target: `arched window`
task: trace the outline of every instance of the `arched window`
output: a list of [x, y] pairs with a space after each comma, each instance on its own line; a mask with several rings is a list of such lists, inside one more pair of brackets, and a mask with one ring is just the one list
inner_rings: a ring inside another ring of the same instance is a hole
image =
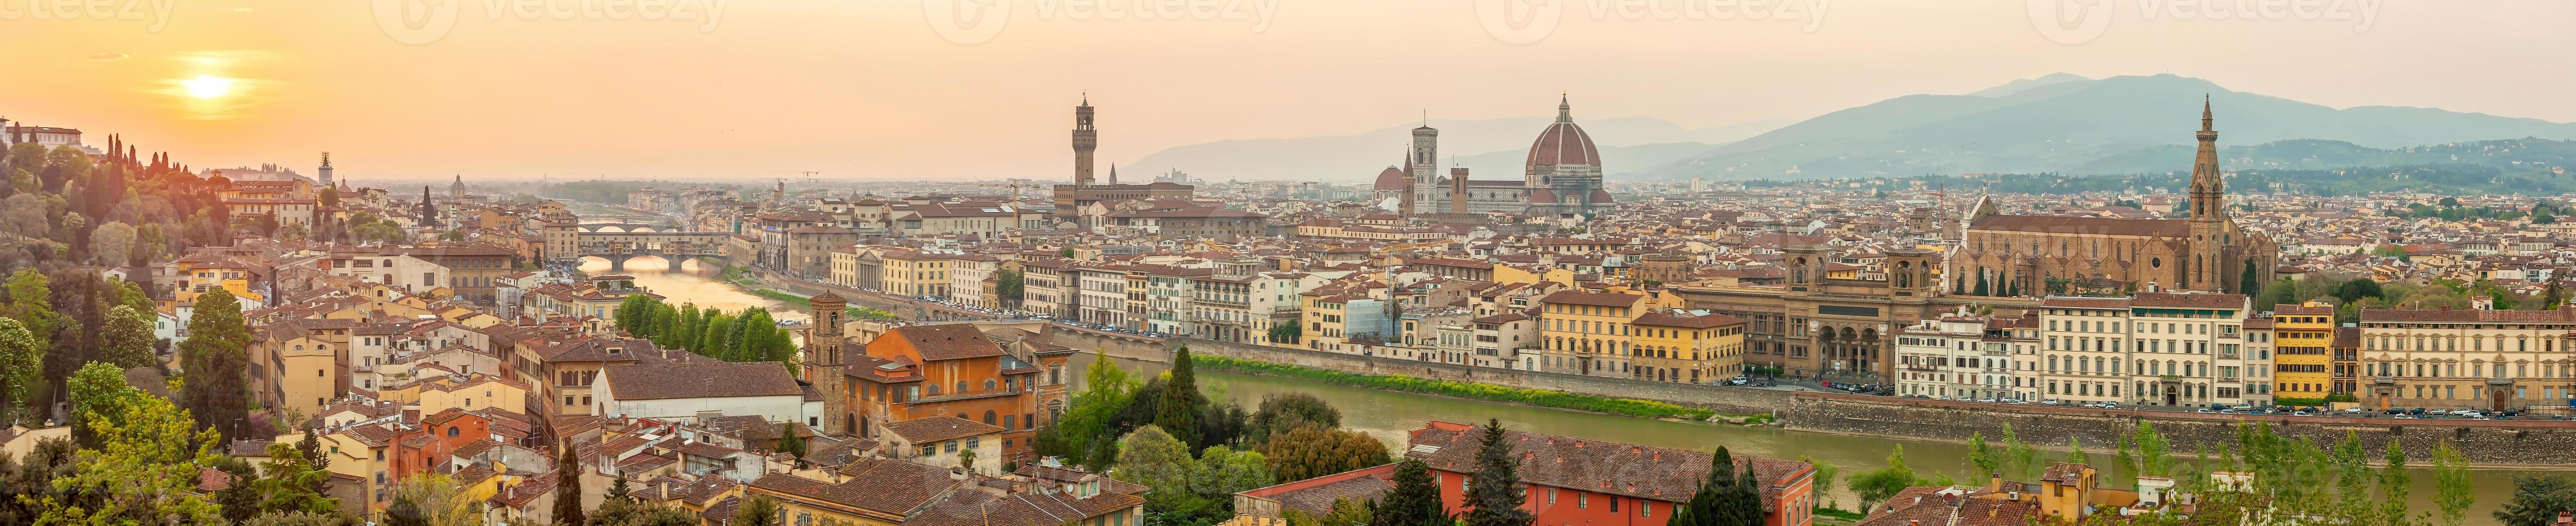
[[992, 410], [987, 410], [984, 414], [983, 422], [990, 425], [997, 423], [997, 413]]
[[446, 436], [451, 438], [460, 436], [460, 428], [457, 426], [450, 426], [447, 430]]
[[984, 389], [987, 391], [991, 391], [996, 389], [996, 385], [995, 380], [991, 379], [987, 379], [984, 383]]

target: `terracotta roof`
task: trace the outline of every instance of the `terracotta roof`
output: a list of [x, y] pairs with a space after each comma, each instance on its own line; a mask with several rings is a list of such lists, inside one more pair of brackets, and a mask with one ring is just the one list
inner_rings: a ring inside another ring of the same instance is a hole
[[943, 415], [932, 417], [886, 423], [884, 428], [907, 441], [918, 445], [965, 437], [1002, 432], [1004, 428], [952, 416]]
[[2236, 309], [2245, 307], [2247, 299], [2246, 295], [2226, 294], [2138, 292], [2130, 302], [2132, 307], [2171, 307], [2201, 309]]
[[2190, 235], [2188, 220], [2174, 219], [2126, 219], [2072, 216], [1995, 215], [1976, 220], [1970, 227], [1971, 230], [1999, 230], [2003, 231], [2068, 233], [2177, 238], [2186, 238]]
[[1721, 314], [1707, 314], [1694, 316], [1683, 313], [1656, 311], [1640, 316], [1632, 323], [1636, 325], [1650, 325], [1654, 326], [1692, 328], [1696, 329], [1726, 326], [1745, 323], [1743, 320]]
[[[1522, 480], [1534, 484], [1673, 502], [1686, 501], [1707, 479], [1714, 454], [1507, 430], [1504, 441], [1512, 446]], [[1433, 469], [1458, 473], [1474, 472], [1484, 431], [1482, 427], [1435, 422], [1431, 428], [1416, 431], [1406, 456], [1426, 461]], [[1739, 467], [1749, 464], [1763, 484], [1762, 493], [1767, 511], [1785, 486], [1812, 475], [1813, 469], [1809, 463], [1739, 456], [1734, 459]]]
[[847, 478], [844, 483], [834, 484], [787, 474], [768, 474], [752, 482], [749, 487], [755, 490], [806, 498], [859, 509], [898, 516], [908, 516], [959, 485], [948, 469], [890, 459], [862, 458], [836, 471]]
[[644, 400], [690, 398], [771, 396], [802, 396], [802, 389], [788, 373], [784, 365], [776, 362], [754, 362], [734, 363], [702, 361], [648, 365], [613, 365], [602, 369], [611, 393], [617, 400]]
[[1002, 349], [970, 324], [899, 326], [883, 336], [899, 337], [919, 351], [924, 361], [963, 359], [1003, 355]]
[[1597, 293], [1574, 291], [1564, 291], [1551, 294], [1541, 300], [1546, 303], [1557, 303], [1583, 305], [1625, 307], [1634, 305], [1644, 297], [1639, 295], [1618, 293]]

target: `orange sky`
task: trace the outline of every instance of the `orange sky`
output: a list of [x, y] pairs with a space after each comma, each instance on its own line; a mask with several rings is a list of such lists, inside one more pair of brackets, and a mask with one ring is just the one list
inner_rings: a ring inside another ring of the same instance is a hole
[[[1559, 91], [1572, 91], [1579, 117], [1652, 116], [1695, 127], [1803, 117], [1905, 94], [1959, 93], [2061, 70], [2091, 76], [2168, 73], [2207, 78], [2232, 88], [2330, 105], [2409, 105], [2576, 122], [2576, 99], [2563, 96], [2576, 54], [2563, 35], [2576, 1], [2226, 0], [2213, 3], [2232, 19], [2211, 21], [2206, 1], [2106, 0], [2107, 27], [2060, 44], [2035, 28], [2031, 10], [2060, 0], [1775, 0], [1764, 20], [1705, 18], [1756, 0], [114, 0], [116, 11], [63, 11], [51, 0], [0, 0], [0, 26], [14, 43], [0, 55], [0, 116], [125, 136], [201, 167], [275, 162], [304, 167], [331, 150], [342, 174], [357, 177], [579, 178], [767, 179], [809, 170], [840, 178], [1066, 177], [1070, 107], [1085, 89], [1100, 108], [1102, 161], [1129, 161], [1165, 147], [1222, 139], [1346, 134], [1409, 122], [1427, 108], [1437, 119], [1549, 115]], [[1551, 31], [1493, 25], [1478, 17], [1512, 3], [1552, 1], [1559, 11]], [[987, 25], [944, 32], [927, 17], [963, 3], [1010, 8]], [[449, 8], [453, 24], [387, 25], [377, 17], [409, 5], [418, 14]], [[687, 6], [671, 13], [631, 11], [634, 4]]]

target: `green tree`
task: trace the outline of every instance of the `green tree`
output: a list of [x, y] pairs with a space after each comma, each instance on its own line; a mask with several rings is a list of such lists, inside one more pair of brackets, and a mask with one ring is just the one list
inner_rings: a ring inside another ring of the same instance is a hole
[[1208, 514], [1219, 505], [1195, 492], [1191, 482], [1203, 467], [1191, 455], [1187, 445], [1155, 425], [1144, 425], [1120, 439], [1117, 455], [1118, 470], [1124, 480], [1148, 487], [1146, 507], [1149, 512], [1176, 519]]
[[2171, 476], [2173, 460], [2170, 443], [2155, 428], [2152, 422], [2142, 420], [2127, 441], [2137, 448], [2139, 469], [2133, 473], [2149, 476]]
[[782, 423], [780, 431], [781, 436], [778, 441], [778, 451], [789, 454], [800, 459], [807, 454], [807, 447], [803, 438], [797, 434], [793, 423]]
[[2001, 459], [1996, 451], [1991, 448], [1981, 433], [1972, 432], [1969, 442], [1969, 461], [1978, 469], [1980, 474], [1999, 474], [2001, 470]]
[[41, 511], [36, 524], [76, 524], [209, 523], [221, 520], [220, 507], [193, 491], [200, 469], [217, 459], [216, 449], [222, 439], [211, 430], [192, 431], [192, 415], [158, 397], [144, 396], [136, 399], [121, 418], [94, 418], [88, 423], [101, 443], [98, 448], [79, 451], [74, 471], [51, 481], [53, 487], [64, 494], [82, 496], [76, 499], [48, 495], [34, 505]]
[[353, 517], [349, 517], [335, 512], [318, 513], [310, 512], [285, 512], [259, 515], [246, 521], [235, 523], [241, 526], [354, 526], [362, 523]]
[[274, 442], [266, 449], [270, 459], [262, 464], [265, 476], [250, 483], [254, 492], [260, 496], [260, 512], [265, 513], [330, 513], [337, 509], [338, 499], [327, 497], [319, 492], [332, 473], [317, 468], [294, 444]]
[[1042, 429], [1036, 448], [1041, 455], [1067, 457], [1094, 471], [1104, 471], [1116, 461], [1115, 430], [1111, 425], [1121, 410], [1128, 407], [1139, 384], [1104, 355], [1096, 355], [1085, 373], [1084, 390], [1074, 394], [1066, 412], [1051, 425]]
[[1280, 343], [1297, 343], [1301, 341], [1302, 335], [1302, 326], [1293, 320], [1291, 322], [1273, 326], [1267, 332], [1270, 341]]
[[1266, 458], [1261, 452], [1246, 450], [1235, 450], [1227, 446], [1209, 446], [1201, 452], [1199, 460], [1200, 468], [1194, 472], [1193, 489], [1201, 495], [1230, 501], [1235, 493], [1271, 486], [1275, 478]]
[[2263, 282], [2259, 276], [2256, 260], [2248, 257], [2244, 262], [2243, 267], [2239, 280], [2237, 293], [2248, 295], [2258, 294]]
[[2471, 482], [2467, 458], [2448, 440], [2437, 442], [2432, 455], [2434, 493], [2432, 500], [2443, 524], [2453, 526], [2460, 524], [2465, 518], [2467, 509], [2474, 503], [2475, 495]]
[[1513, 444], [1506, 439], [1507, 431], [1500, 424], [1498, 419], [1489, 419], [1489, 424], [1483, 428], [1476, 470], [1464, 501], [1470, 508], [1460, 517], [1462, 526], [1529, 526], [1533, 520], [1531, 512], [1520, 507], [1524, 503], [1526, 488], [1517, 474], [1518, 461], [1512, 453]]
[[582, 524], [586, 523], [581, 496], [583, 492], [580, 481], [579, 461], [570, 442], [559, 443], [560, 457], [557, 462], [557, 485], [554, 492], [555, 497], [555, 509], [552, 516], [559, 522], [566, 524]]
[[2511, 498], [2492, 514], [2493, 518], [2504, 526], [2548, 526], [2556, 524], [2557, 514], [2563, 511], [2576, 511], [2576, 484], [2560, 475], [2523, 475], [2513, 478], [2514, 489]]
[[1280, 480], [1296, 481], [1386, 464], [1391, 458], [1383, 443], [1363, 433], [1341, 429], [1307, 425], [1269, 436], [1260, 449], [1268, 460], [1270, 468]]
[[1393, 486], [1378, 502], [1373, 510], [1370, 526], [1454, 526], [1454, 522], [1447, 515], [1440, 494], [1441, 489], [1430, 474], [1427, 464], [1417, 459], [1406, 458], [1396, 467], [1393, 477]]
[[[1250, 419], [1246, 440], [1255, 443], [1266, 442], [1272, 435], [1306, 427], [1341, 428], [1341, 412], [1319, 398], [1307, 393], [1291, 393], [1266, 396]], [[1287, 480], [1302, 480], [1302, 478], [1290, 478]]]
[[2429, 521], [2420, 517], [2412, 521], [2407, 520], [2407, 504], [2411, 486], [2411, 474], [2407, 465], [2407, 457], [2398, 440], [2391, 439], [2387, 443], [2382, 456], [2383, 464], [2377, 480], [2382, 492], [2378, 501], [2381, 518], [2391, 524], [2424, 523]]
[[111, 365], [99, 362], [91, 362], [80, 369], [65, 383], [73, 408], [71, 416], [75, 439], [84, 444], [97, 445], [99, 436], [93, 434], [90, 421], [104, 419], [117, 426], [127, 425], [122, 419], [144, 393], [127, 384], [121, 370]]
[[1154, 424], [1185, 444], [1194, 447], [1199, 446], [1201, 413], [1203, 402], [1195, 385], [1194, 370], [1188, 347], [1183, 346], [1175, 350], [1169, 372], [1170, 378], [1165, 387], [1155, 413]]
[[755, 496], [739, 505], [727, 526], [785, 526], [786, 519], [783, 507], [774, 500], [766, 496]]
[[1001, 297], [1014, 300], [1023, 299], [1025, 289], [1023, 272], [1005, 269], [998, 272], [997, 276], [996, 293]]
[[153, 316], [128, 305], [116, 305], [109, 310], [106, 324], [99, 335], [101, 341], [100, 358], [120, 368], [152, 367], [156, 360], [153, 344], [155, 337], [149, 317]]
[[0, 318], [0, 385], [6, 388], [7, 407], [0, 411], [0, 421], [16, 419], [18, 415], [29, 414], [43, 364], [42, 345], [37, 337], [17, 319]]
[[1981, 272], [1977, 275], [1971, 294], [1977, 296], [1991, 296], [1990, 291], [1990, 285], [1986, 275]]
[[[590, 511], [590, 526], [698, 526], [698, 515], [682, 509], [637, 502], [631, 499], [611, 499], [599, 502], [599, 509]], [[734, 508], [735, 512], [740, 513], [742, 508]], [[753, 497], [764, 500], [768, 497]]]
[[189, 325], [190, 337], [181, 344], [180, 352], [188, 380], [183, 381], [180, 398], [197, 418], [201, 427], [224, 431], [233, 436], [241, 436], [248, 416], [249, 393], [246, 382], [225, 380], [247, 378], [249, 334], [237, 300], [226, 289], [214, 288], [198, 297]]
[[1887, 467], [1859, 474], [1850, 480], [1848, 488], [1859, 497], [1864, 511], [1873, 510], [1876, 505], [1889, 499], [1905, 488], [1915, 485], [1917, 477], [1904, 461], [1902, 447], [1898, 445], [1887, 458]]
[[[393, 490], [397, 503], [412, 502], [420, 524], [427, 526], [476, 526], [483, 523], [484, 502], [467, 492], [448, 476], [441, 474], [426, 474], [408, 477], [397, 483]], [[562, 508], [564, 502], [572, 502], [574, 509], [579, 510], [578, 493], [557, 493], [557, 507]], [[576, 514], [568, 524], [581, 524], [580, 516]], [[571, 494], [575, 498], [560, 498]], [[559, 521], [564, 515], [557, 515]]]
[[1830, 508], [1837, 508], [1838, 504], [1832, 495], [1830, 489], [1836, 487], [1835, 483], [1840, 474], [1840, 468], [1830, 463], [1810, 457], [1802, 456], [1799, 461], [1810, 463], [1815, 469], [1811, 485], [1814, 488], [1822, 488], [1826, 489], [1818, 494], [1821, 507]]

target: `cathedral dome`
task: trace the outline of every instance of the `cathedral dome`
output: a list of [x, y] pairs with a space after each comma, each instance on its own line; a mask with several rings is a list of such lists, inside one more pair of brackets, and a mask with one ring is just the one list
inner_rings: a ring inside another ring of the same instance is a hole
[[1390, 166], [1380, 173], [1374, 181], [1373, 191], [1384, 192], [1405, 191], [1404, 177], [1407, 173], [1394, 166]]
[[1529, 199], [1529, 203], [1534, 204], [1558, 204], [1559, 200], [1556, 198], [1554, 189], [1541, 188], [1534, 191]]
[[1568, 166], [1586, 166], [1597, 167], [1601, 165], [1598, 152], [1593, 141], [1583, 129], [1570, 119], [1570, 103], [1561, 100], [1559, 116], [1534, 142], [1528, 154], [1527, 164], [1531, 169], [1545, 173], [1554, 170], [1539, 170], [1543, 167]]
[[1607, 204], [1615, 202], [1611, 195], [1603, 189], [1594, 188], [1588, 196], [1589, 202], [1597, 204]]

